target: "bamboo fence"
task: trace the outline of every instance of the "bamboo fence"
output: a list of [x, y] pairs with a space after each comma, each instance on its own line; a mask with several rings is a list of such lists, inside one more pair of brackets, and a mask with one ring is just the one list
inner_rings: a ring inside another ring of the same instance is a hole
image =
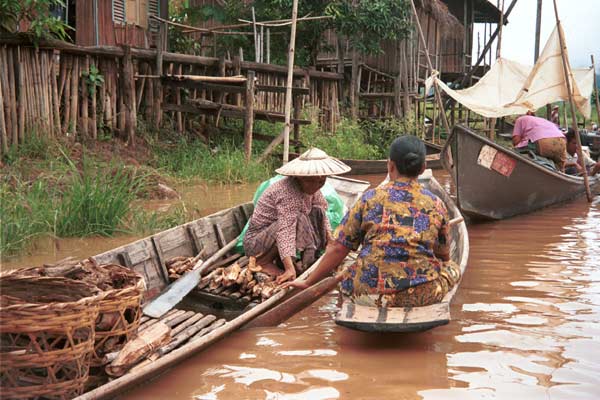
[[[199, 129], [198, 118], [194, 118], [194, 112], [182, 106], [195, 100], [207, 100], [218, 104], [245, 107], [245, 97], [236, 91], [229, 93], [224, 88], [192, 89], [163, 84], [165, 75], [226, 77], [239, 75], [247, 76], [251, 70], [256, 73], [256, 89], [254, 97], [254, 112], [265, 120], [277, 122], [269, 116], [283, 114], [286, 67], [262, 63], [243, 62], [236, 57], [232, 60], [180, 54], [154, 50], [109, 46], [84, 47], [52, 40], [41, 41], [36, 49], [25, 36], [3, 36], [0, 41], [0, 151], [5, 154], [11, 146], [18, 146], [27, 141], [28, 136], [68, 137], [80, 140], [97, 140], [100, 135], [121, 137], [134, 145], [138, 120], [144, 120], [151, 126], [171, 126], [179, 132]], [[296, 68], [294, 72], [295, 84], [299, 91], [294, 118], [301, 119], [301, 109], [310, 104], [319, 109], [319, 122], [324, 130], [332, 130], [340, 119], [338, 82], [343, 77], [336, 73]], [[218, 123], [218, 116], [200, 116], [203, 123]], [[99, 76], [104, 80], [98, 85], [93, 83]]]

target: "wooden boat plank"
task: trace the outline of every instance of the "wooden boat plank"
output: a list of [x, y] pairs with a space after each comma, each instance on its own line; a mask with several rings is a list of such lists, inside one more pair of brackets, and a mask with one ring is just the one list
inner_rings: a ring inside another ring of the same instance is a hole
[[437, 303], [426, 307], [396, 308], [357, 307], [352, 303], [348, 302], [344, 302], [336, 320], [336, 324], [353, 329], [369, 332], [394, 332], [398, 333], [422, 331], [446, 324], [450, 321], [449, 314], [449, 305], [447, 302]]
[[165, 262], [176, 256], [184, 256], [189, 257], [194, 256], [198, 253], [194, 253], [194, 245], [190, 238], [190, 237], [184, 225], [168, 231], [161, 232], [154, 235], [161, 248]]

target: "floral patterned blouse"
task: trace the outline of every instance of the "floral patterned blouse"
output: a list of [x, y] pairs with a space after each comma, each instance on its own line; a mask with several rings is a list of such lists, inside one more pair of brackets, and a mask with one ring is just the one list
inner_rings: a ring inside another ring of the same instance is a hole
[[348, 295], [377, 294], [389, 294], [436, 279], [443, 263], [434, 255], [434, 246], [446, 246], [445, 229], [441, 229], [448, 223], [448, 214], [445, 204], [435, 195], [420, 185], [417, 180], [402, 177], [365, 192], [362, 197], [346, 215], [334, 234], [338, 242], [353, 250], [361, 248], [356, 262], [348, 268], [341, 283], [342, 292]]

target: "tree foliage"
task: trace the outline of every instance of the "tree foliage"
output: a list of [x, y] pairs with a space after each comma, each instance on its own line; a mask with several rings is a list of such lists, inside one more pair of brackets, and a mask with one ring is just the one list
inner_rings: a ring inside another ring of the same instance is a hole
[[56, 14], [60, 14], [65, 5], [62, 0], [0, 0], [0, 31], [17, 32], [21, 22], [25, 22], [28, 27], [28, 32], [38, 39], [46, 37], [56, 37], [63, 40], [68, 39], [67, 29], [71, 28]]
[[333, 23], [336, 31], [349, 38], [352, 44], [363, 54], [376, 53], [381, 51], [381, 40], [397, 40], [407, 37], [412, 28], [410, 3], [406, 0], [360, 0], [356, 1], [342, 0], [335, 0], [330, 2], [326, 8], [325, 13], [333, 17]]
[[[329, 50], [325, 41], [325, 33], [329, 28], [348, 38], [361, 53], [376, 53], [381, 51], [381, 40], [395, 40], [405, 37], [411, 30], [410, 3], [406, 0], [299, 0], [298, 16], [328, 16], [332, 18], [298, 22], [296, 42], [296, 64], [306, 66], [315, 65], [318, 53], [323, 50]], [[206, 5], [199, 7], [190, 7], [185, 5], [172, 14], [172, 18], [194, 25], [210, 19], [226, 25], [239, 23], [239, 19], [252, 20], [252, 7], [254, 7], [256, 20], [260, 21], [290, 19], [293, 0], [256, 0], [250, 3], [237, 0], [224, 0], [221, 6]], [[243, 48], [246, 59], [254, 59], [254, 43], [252, 35], [220, 35], [218, 39], [218, 47], [221, 52], [237, 53], [239, 47]], [[289, 25], [271, 29], [271, 63], [286, 64], [290, 32]], [[174, 33], [172, 43], [179, 44], [183, 43], [189, 48], [195, 45]], [[248, 28], [235, 30], [248, 32]]]

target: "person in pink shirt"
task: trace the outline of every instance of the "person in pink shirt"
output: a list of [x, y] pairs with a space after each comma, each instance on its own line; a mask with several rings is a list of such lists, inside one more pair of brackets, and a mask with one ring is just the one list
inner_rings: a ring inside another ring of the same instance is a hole
[[527, 148], [530, 142], [534, 145], [536, 153], [553, 161], [559, 171], [564, 172], [567, 155], [566, 150], [566, 138], [560, 129], [553, 123], [543, 118], [528, 114], [520, 117], [516, 121], [512, 136], [512, 142], [516, 149], [520, 149]]

